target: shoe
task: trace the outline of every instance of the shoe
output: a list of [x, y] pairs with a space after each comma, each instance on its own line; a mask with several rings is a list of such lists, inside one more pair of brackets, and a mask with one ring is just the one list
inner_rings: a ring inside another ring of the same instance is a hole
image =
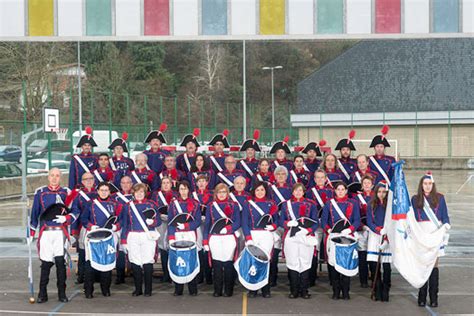
[[65, 303], [69, 301], [67, 297], [63, 296], [65, 297], [60, 297], [57, 299], [61, 302]]
[[182, 296], [183, 294], [184, 293], [175, 292], [174, 291], [173, 296]]
[[102, 293], [104, 297], [109, 297], [111, 295], [109, 291], [107, 292]]
[[303, 294], [300, 296], [304, 299], [310, 299], [311, 298], [311, 294], [307, 293]]
[[40, 304], [40, 303], [44, 303], [48, 301], [48, 297], [38, 297], [36, 302]]
[[191, 296], [197, 296], [197, 292], [193, 292], [188, 294]]
[[255, 298], [257, 296], [257, 292], [255, 291], [249, 291], [247, 295], [248, 298]]
[[139, 291], [138, 293], [138, 291], [134, 291], [132, 294], [132, 296], [138, 296], [143, 295], [143, 292]]
[[298, 294], [294, 294], [293, 293], [289, 294], [288, 298], [292, 299], [296, 299], [298, 296]]
[[421, 307], [425, 307], [426, 306], [426, 302], [418, 302], [418, 306]]
[[270, 293], [269, 293], [262, 294], [262, 297], [265, 298], [270, 298], [271, 296], [271, 294]]
[[343, 298], [342, 296], [343, 300], [350, 300], [350, 296], [348, 293], [344, 295], [343, 293]]
[[332, 296], [332, 299], [335, 300], [339, 300], [340, 296], [339, 295], [334, 293]]
[[144, 297], [151, 297], [151, 293], [146, 293], [145, 292]]
[[115, 282], [116, 286], [117, 285], [125, 283], [125, 280], [124, 279], [116, 279]]
[[368, 284], [366, 283], [362, 283], [361, 286], [361, 288], [368, 288]]
[[222, 295], [222, 294], [215, 292], [213, 294], [214, 297], [221, 297]]
[[434, 308], [438, 307], [438, 303], [436, 302], [430, 302], [430, 307], [434, 307]]
[[233, 295], [233, 293], [229, 294], [230, 293], [224, 293], [223, 296], [226, 297], [232, 297]]
[[85, 294], [86, 299], [92, 299], [93, 297], [93, 295], [91, 294]]

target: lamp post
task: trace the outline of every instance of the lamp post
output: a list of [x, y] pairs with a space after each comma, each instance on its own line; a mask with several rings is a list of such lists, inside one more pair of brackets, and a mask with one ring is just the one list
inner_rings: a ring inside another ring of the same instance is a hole
[[275, 140], [275, 114], [274, 95], [274, 69], [281, 69], [284, 67], [280, 66], [275, 66], [271, 67], [262, 67], [262, 70], [271, 70], [271, 80], [272, 100], [272, 144]]

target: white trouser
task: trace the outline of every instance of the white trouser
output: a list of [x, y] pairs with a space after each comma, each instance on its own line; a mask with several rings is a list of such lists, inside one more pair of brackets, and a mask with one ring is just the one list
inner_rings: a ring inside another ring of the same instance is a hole
[[150, 239], [145, 232], [131, 232], [128, 234], [127, 241], [128, 257], [130, 262], [137, 265], [142, 266], [149, 263], [153, 264], [155, 260], [154, 259], [156, 248], [156, 241]]
[[[191, 241], [196, 243], [197, 239], [197, 235], [195, 231], [179, 231], [175, 232], [175, 238], [174, 242], [179, 241]], [[173, 243], [173, 241], [169, 242], [172, 243]]]
[[227, 235], [211, 235], [209, 239], [209, 245], [211, 253], [212, 259], [215, 260], [224, 262], [227, 261], [233, 261], [234, 256], [237, 244], [236, 237], [232, 233]]
[[168, 250], [168, 242], [167, 231], [168, 223], [167, 216], [165, 215], [160, 215], [161, 220], [162, 218], [162, 223], [157, 229], [157, 230], [160, 234], [160, 238], [158, 240], [158, 246], [159, 248], [164, 250]]
[[285, 254], [287, 268], [301, 273], [311, 268], [313, 256], [316, 243], [316, 237], [312, 236], [297, 235], [290, 237], [288, 232], [284, 241], [284, 256]]
[[38, 241], [39, 245], [39, 256], [42, 261], [54, 262], [54, 257], [60, 256], [64, 256], [65, 252], [64, 248], [66, 239], [62, 230], [43, 230], [41, 237]]
[[381, 263], [391, 263], [392, 259], [392, 255], [390, 252], [390, 243], [388, 248], [384, 251], [380, 251], [380, 246], [382, 242], [382, 235], [369, 231], [367, 246], [367, 261], [378, 262], [378, 258], [380, 254]]
[[84, 250], [85, 248], [85, 236], [87, 232], [87, 229], [83, 227], [81, 227], [80, 232], [78, 238], [78, 244], [80, 249]]
[[252, 239], [255, 245], [259, 247], [267, 254], [268, 258], [271, 258], [271, 254], [273, 250], [274, 244], [274, 237], [273, 232], [272, 232], [265, 230], [251, 230], [251, 233]]

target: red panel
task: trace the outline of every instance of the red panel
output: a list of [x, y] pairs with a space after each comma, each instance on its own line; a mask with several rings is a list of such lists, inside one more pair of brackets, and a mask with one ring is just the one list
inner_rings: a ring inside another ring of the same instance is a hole
[[401, 33], [401, 0], [376, 0], [375, 9], [376, 18], [375, 25], [375, 33]]
[[169, 0], [144, 0], [144, 35], [169, 35]]

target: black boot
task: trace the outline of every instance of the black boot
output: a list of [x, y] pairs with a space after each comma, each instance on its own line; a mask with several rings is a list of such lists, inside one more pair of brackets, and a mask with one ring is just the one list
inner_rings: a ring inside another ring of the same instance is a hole
[[315, 284], [317, 277], [318, 262], [318, 258], [317, 256], [313, 256], [312, 260], [312, 264], [310, 269], [309, 280], [309, 285], [310, 287], [315, 286]]
[[214, 288], [214, 292], [213, 296], [216, 297], [222, 296], [223, 290], [224, 277], [223, 262], [215, 260], [214, 261], [213, 259], [212, 264], [214, 275], [213, 274]]
[[41, 269], [38, 298], [36, 303], [43, 303], [48, 301], [47, 286], [49, 282], [49, 276], [52, 265], [55, 263], [43, 261], [41, 259]]
[[203, 251], [204, 261], [204, 275], [206, 282], [206, 284], [210, 285], [213, 284], [212, 272], [212, 268], [209, 262], [209, 252], [207, 252]]
[[103, 296], [107, 297], [111, 295], [110, 290], [111, 283], [112, 279], [112, 271], [109, 271], [105, 272], [100, 272], [100, 281], [101, 291], [103, 295]]
[[333, 292], [332, 299], [337, 300], [340, 298], [340, 284], [339, 273], [336, 272], [333, 266], [329, 265], [328, 266], [328, 271], [330, 278], [330, 282], [332, 286]]
[[277, 286], [278, 271], [278, 267], [279, 255], [281, 250], [279, 249], [273, 249], [272, 257], [270, 263], [270, 283], [271, 287], [273, 287]]
[[299, 292], [300, 290], [300, 296], [304, 299], [308, 299], [312, 296], [308, 293], [308, 291], [310, 280], [310, 269], [307, 270], [299, 274], [300, 283], [300, 287]]
[[118, 254], [116, 264], [116, 277], [115, 284], [121, 284], [125, 283], [125, 254], [123, 251], [119, 251]]
[[64, 256], [58, 256], [54, 258], [56, 266], [57, 282], [58, 296], [58, 300], [62, 302], [68, 302], [68, 299], [66, 295], [66, 265], [65, 261]]
[[84, 285], [85, 297], [89, 299], [93, 297], [94, 286], [93, 286], [95, 279], [95, 271], [91, 266], [90, 261], [86, 261], [85, 265], [84, 274]]
[[161, 249], [160, 248], [160, 253], [162, 269], [163, 273], [162, 281], [165, 283], [167, 283], [171, 282], [170, 275], [169, 277], [168, 262], [168, 251]]
[[428, 287], [428, 282], [427, 282], [419, 289], [418, 298], [418, 306], [423, 307], [426, 305], [426, 299]]
[[293, 270], [288, 269], [288, 276], [290, 283], [290, 291], [289, 298], [292, 299], [296, 298], [299, 296], [300, 282], [300, 277], [298, 272]]
[[342, 298], [345, 300], [349, 300], [350, 298], [349, 292], [350, 290], [350, 277], [349, 277], [342, 275], [340, 276], [341, 280], [340, 283], [341, 281]]
[[235, 283], [235, 270], [231, 261], [227, 261], [229, 262], [224, 262], [223, 266], [224, 268], [224, 296], [227, 297], [233, 296], [233, 291]]
[[82, 249], [78, 247], [78, 261], [77, 265], [78, 271], [77, 277], [76, 284], [83, 284], [84, 282], [85, 261], [85, 249]]
[[144, 295], [147, 296], [151, 296], [152, 290], [153, 270], [153, 264], [145, 264], [143, 265], [144, 275], [144, 282], [145, 288]]
[[432, 272], [428, 280], [429, 286], [430, 306], [433, 307], [438, 307], [438, 301], [439, 281], [439, 268], [435, 267]]
[[194, 278], [193, 280], [188, 283], [188, 290], [190, 295], [192, 296], [196, 296], [198, 292], [198, 282], [197, 278]]
[[390, 263], [383, 263], [383, 273], [382, 292], [382, 301], [387, 302], [389, 301], [389, 293], [391, 286], [391, 267]]
[[132, 296], [139, 296], [143, 294], [142, 288], [143, 278], [142, 273], [142, 269], [141, 267], [137, 265], [132, 263], [131, 265], [132, 267], [134, 281], [135, 287], [134, 293], [133, 291]]
[[358, 251], [359, 271], [359, 278], [361, 285], [362, 288], [368, 288], [368, 270], [367, 255], [367, 251]]
[[[262, 293], [262, 297], [265, 298], [270, 298], [271, 296], [271, 286], [272, 285], [268, 284], [266, 285], [261, 289]], [[256, 291], [255, 292], [256, 294]]]

